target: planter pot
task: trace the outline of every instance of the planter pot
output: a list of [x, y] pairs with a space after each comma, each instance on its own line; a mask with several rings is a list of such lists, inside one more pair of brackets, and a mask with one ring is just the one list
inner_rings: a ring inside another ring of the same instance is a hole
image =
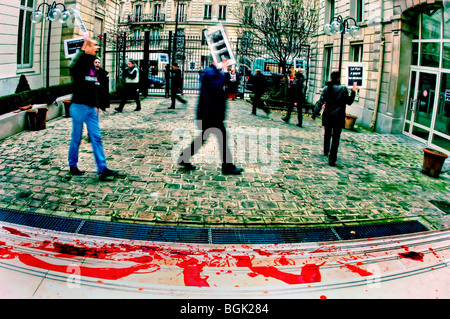
[[345, 129], [349, 130], [353, 130], [357, 117], [352, 115], [347, 114], [345, 120]]
[[48, 108], [44, 107], [35, 109], [31, 110], [28, 110], [26, 114], [27, 114], [28, 121], [30, 130], [35, 131], [42, 130], [46, 128], [46, 121]]
[[426, 148], [423, 149], [424, 153], [423, 166], [422, 173], [423, 173], [429, 176], [437, 178], [439, 175], [441, 171], [446, 158], [448, 157], [447, 155], [441, 152], [432, 149]]
[[65, 100], [63, 101], [65, 113], [65, 117], [70, 117], [70, 107], [72, 102], [70, 101], [72, 100]]

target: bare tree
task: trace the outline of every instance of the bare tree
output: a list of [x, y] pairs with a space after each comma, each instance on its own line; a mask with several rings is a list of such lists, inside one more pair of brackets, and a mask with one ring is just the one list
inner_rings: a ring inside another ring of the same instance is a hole
[[283, 74], [287, 73], [287, 65], [302, 54], [302, 50], [305, 46], [310, 44], [310, 40], [318, 25], [318, 1], [312, 0], [256, 0], [252, 1], [241, 2], [234, 11], [235, 17], [242, 24], [242, 28], [240, 36], [247, 52], [253, 52], [255, 56], [261, 56], [263, 52], [266, 58], [275, 60], [280, 64]]

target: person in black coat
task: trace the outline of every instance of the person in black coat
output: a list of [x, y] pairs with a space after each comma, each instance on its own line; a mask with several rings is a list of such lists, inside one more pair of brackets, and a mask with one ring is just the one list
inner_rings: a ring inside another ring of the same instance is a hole
[[262, 74], [260, 69], [256, 69], [255, 74], [251, 75], [249, 80], [253, 94], [254, 95], [252, 99], [252, 114], [256, 116], [256, 109], [258, 108], [263, 109], [269, 115], [270, 111], [268, 107], [266, 107], [261, 99], [266, 89], [266, 81], [263, 74]]
[[[353, 103], [357, 89], [358, 89], [355, 82], [349, 95], [348, 89], [340, 84], [340, 72], [331, 72], [331, 80], [322, 91], [319, 101], [315, 105], [314, 112], [311, 118], [312, 122], [319, 114], [324, 104], [325, 108], [322, 115], [322, 124], [325, 128], [324, 139], [324, 155], [329, 157], [329, 166], [335, 166], [342, 129], [345, 125], [346, 105], [350, 105]], [[330, 146], [330, 140], [332, 140], [331, 145], [331, 149]]]
[[178, 94], [182, 93], [182, 78], [181, 71], [178, 65], [175, 61], [172, 65], [171, 76], [171, 105], [168, 109], [175, 109], [176, 100], [180, 101], [181, 103], [185, 104], [188, 102], [182, 98]]
[[[222, 174], [239, 174], [244, 170], [235, 166], [232, 162], [232, 155], [228, 147], [228, 135], [224, 123], [226, 115], [226, 103], [227, 97], [225, 87], [227, 77], [225, 73], [218, 70], [213, 63], [211, 66], [205, 69], [202, 79], [196, 117], [198, 127], [203, 131], [192, 143], [192, 144], [183, 151], [178, 160], [179, 164], [183, 165], [186, 170], [194, 170], [197, 168], [190, 163], [190, 159], [201, 147], [206, 141], [210, 134], [215, 134], [218, 139], [222, 160]], [[226, 60], [223, 63], [223, 69], [226, 70], [228, 65]]]
[[101, 66], [100, 58], [96, 57], [94, 61], [94, 64], [96, 75], [100, 84], [99, 87], [99, 109], [106, 111], [106, 109], [110, 107], [109, 92], [109, 75], [108, 77], [109, 72], [108, 72], [103, 68]]
[[302, 112], [304, 100], [304, 84], [305, 80], [301, 72], [297, 72], [295, 75], [295, 80], [291, 88], [291, 99], [286, 116], [281, 119], [284, 121], [289, 122], [294, 105], [297, 109], [298, 115], [298, 122], [297, 126], [302, 127], [303, 114]]

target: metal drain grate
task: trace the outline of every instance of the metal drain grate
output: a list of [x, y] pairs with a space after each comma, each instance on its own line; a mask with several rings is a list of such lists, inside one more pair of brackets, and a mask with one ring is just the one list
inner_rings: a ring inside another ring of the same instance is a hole
[[426, 227], [417, 220], [363, 225], [324, 227], [244, 228], [230, 228], [167, 226], [134, 224], [78, 219], [11, 210], [0, 208], [0, 221], [21, 225], [70, 233], [114, 238], [149, 241], [209, 244], [272, 244], [317, 242], [324, 241], [336, 241], [354, 239], [373, 238], [429, 231]]

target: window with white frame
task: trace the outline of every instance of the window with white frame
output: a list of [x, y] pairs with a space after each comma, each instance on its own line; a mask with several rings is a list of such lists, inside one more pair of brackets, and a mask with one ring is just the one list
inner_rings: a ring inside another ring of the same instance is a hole
[[245, 22], [250, 23], [253, 19], [253, 6], [246, 6], [244, 10], [244, 18]]
[[219, 5], [219, 12], [218, 19], [221, 20], [226, 20], [226, 18], [227, 6], [225, 5]]
[[325, 85], [325, 83], [329, 81], [332, 69], [333, 48], [332, 46], [328, 46], [324, 48], [324, 53], [323, 70], [323, 74], [324, 76], [323, 81], [323, 85]]
[[31, 16], [33, 11], [34, 5], [34, 0], [21, 0], [20, 7], [18, 26], [17, 65], [18, 68], [31, 68], [33, 63], [33, 37], [34, 29], [31, 20]]
[[154, 4], [153, 7], [153, 21], [162, 21], [161, 8], [161, 4]]
[[186, 22], [187, 18], [186, 11], [186, 5], [184, 4], [179, 4], [178, 7], [178, 21], [181, 22]]
[[328, 23], [333, 17], [334, 19], [335, 13], [335, 0], [326, 0], [325, 3], [326, 6], [325, 11], [325, 19], [327, 22]]
[[362, 62], [363, 54], [363, 44], [353, 44], [351, 47], [352, 61], [355, 62]]
[[364, 19], [364, 0], [351, 0], [350, 4], [351, 10], [351, 15], [355, 18], [356, 22], [362, 22]]
[[207, 20], [211, 20], [212, 16], [212, 5], [210, 4], [206, 4], [204, 7], [204, 18], [202, 19]]

